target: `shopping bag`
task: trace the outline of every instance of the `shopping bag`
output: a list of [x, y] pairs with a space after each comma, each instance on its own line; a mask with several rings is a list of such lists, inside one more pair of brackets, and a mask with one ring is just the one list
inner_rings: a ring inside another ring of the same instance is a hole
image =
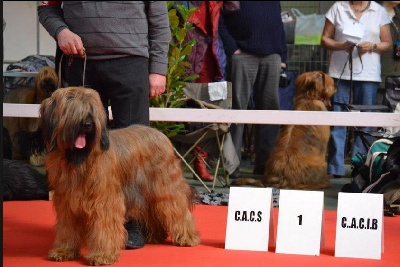
[[297, 9], [293, 8], [291, 10], [294, 16], [296, 21], [295, 26], [295, 38], [294, 43], [297, 44], [316, 45], [320, 45], [320, 43], [325, 21], [325, 15], [315, 14], [305, 15]]

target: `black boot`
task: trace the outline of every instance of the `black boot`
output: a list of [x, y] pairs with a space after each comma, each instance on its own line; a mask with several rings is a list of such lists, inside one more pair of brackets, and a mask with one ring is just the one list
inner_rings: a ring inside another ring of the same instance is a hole
[[130, 220], [125, 224], [125, 227], [128, 233], [128, 237], [127, 239], [126, 246], [125, 244], [126, 249], [136, 249], [144, 247], [146, 239], [146, 234], [145, 227], [140, 223], [136, 221]]

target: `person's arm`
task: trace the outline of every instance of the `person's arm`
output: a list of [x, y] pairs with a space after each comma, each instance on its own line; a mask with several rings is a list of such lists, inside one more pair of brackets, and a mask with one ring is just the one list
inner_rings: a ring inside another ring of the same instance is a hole
[[63, 12], [61, 6], [63, 1], [41, 1], [38, 10], [38, 17], [41, 24], [52, 37], [57, 41], [57, 36], [60, 31], [68, 27], [65, 22], [63, 16]]
[[150, 1], [146, 3], [147, 7], [148, 28], [149, 54], [149, 65], [150, 63], [149, 72], [152, 73], [156, 73], [166, 75], [167, 68], [168, 62], [168, 56], [169, 44], [171, 40], [171, 32], [169, 26], [169, 19], [168, 14], [167, 5], [165, 1]]
[[373, 52], [381, 54], [386, 52], [390, 50], [393, 44], [390, 31], [390, 24], [387, 24], [380, 27], [380, 43], [366, 42], [361, 43], [357, 46], [361, 54], [369, 52], [369, 53]]
[[169, 26], [169, 19], [166, 1], [150, 1], [146, 3], [147, 14], [149, 29], [149, 68], [149, 97], [151, 98], [156, 97], [165, 92], [166, 86], [166, 76], [168, 64], [168, 56], [169, 44], [171, 40], [171, 34]]
[[282, 48], [281, 61], [281, 68], [285, 69], [286, 67], [287, 69], [287, 47], [285, 34], [284, 29], [282, 26], [282, 31], [283, 33], [281, 39], [281, 45], [283, 49]]
[[41, 1], [40, 5], [38, 8], [38, 13], [39, 21], [49, 34], [56, 40], [58, 45], [62, 51], [66, 54], [78, 54], [83, 58], [85, 54], [85, 50], [82, 42], [80, 37], [74, 33], [70, 31], [67, 25], [64, 20], [62, 8], [62, 1]]
[[240, 53], [240, 50], [237, 45], [235, 40], [229, 32], [224, 22], [224, 19], [222, 14], [221, 14], [219, 19], [218, 26], [218, 32], [221, 39], [227, 56], [230, 56], [234, 54]]
[[325, 23], [321, 39], [321, 46], [327, 49], [336, 51], [339, 50], [344, 50], [349, 53], [354, 49], [355, 45], [356, 44], [348, 41], [344, 41], [344, 42], [334, 40], [335, 31], [335, 27], [333, 23], [328, 19], [325, 19]]

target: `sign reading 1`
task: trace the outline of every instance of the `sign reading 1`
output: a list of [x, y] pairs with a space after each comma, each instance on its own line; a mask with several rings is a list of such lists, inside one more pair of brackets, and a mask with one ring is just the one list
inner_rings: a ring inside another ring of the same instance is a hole
[[303, 216], [301, 215], [296, 216], [298, 217], [299, 221], [299, 225], [302, 225], [302, 220]]
[[307, 255], [319, 255], [322, 241], [323, 217], [323, 203], [324, 191], [286, 190], [281, 188], [279, 199], [279, 208], [277, 234], [276, 253], [296, 254]]

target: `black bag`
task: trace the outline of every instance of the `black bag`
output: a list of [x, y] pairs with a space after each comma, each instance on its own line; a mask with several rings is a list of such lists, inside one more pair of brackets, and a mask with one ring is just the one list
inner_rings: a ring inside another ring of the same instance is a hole
[[279, 102], [280, 110], [292, 110], [294, 109], [294, 105], [293, 101], [295, 93], [295, 81], [298, 75], [298, 71], [294, 71], [282, 70], [280, 79], [279, 90]]
[[396, 60], [400, 60], [400, 41], [396, 41], [398, 42], [394, 42], [393, 47], [393, 59]]
[[294, 44], [295, 30], [295, 21], [293, 17], [290, 13], [289, 11], [283, 11], [282, 13], [281, 11], [281, 16], [284, 28], [285, 34], [286, 44]]
[[400, 76], [387, 76], [385, 79], [385, 84], [386, 98], [387, 100], [390, 104], [392, 111], [396, 110], [396, 106], [400, 103]]

